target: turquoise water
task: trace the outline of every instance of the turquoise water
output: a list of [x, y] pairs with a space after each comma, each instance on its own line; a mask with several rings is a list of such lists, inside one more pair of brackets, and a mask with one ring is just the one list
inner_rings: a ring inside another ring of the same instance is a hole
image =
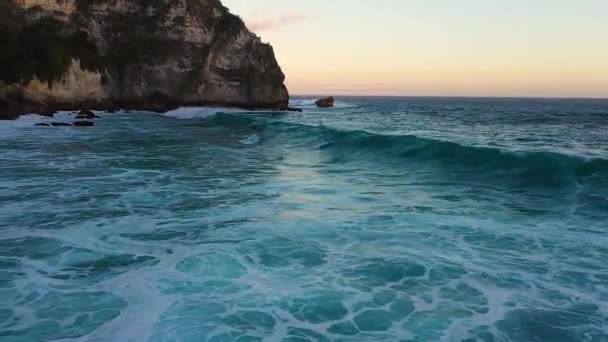
[[[314, 109], [310, 99], [295, 99], [294, 104], [305, 107], [305, 113], [280, 115], [231, 112], [213, 115], [220, 110], [182, 109], [162, 115], [149, 113], [101, 114], [94, 128], [33, 127], [33, 123], [50, 120], [31, 116], [0, 124], [0, 341], [7, 341], [468, 341], [608, 341], [608, 101], [387, 98], [344, 98], [331, 110]], [[67, 113], [55, 120], [69, 120]]]

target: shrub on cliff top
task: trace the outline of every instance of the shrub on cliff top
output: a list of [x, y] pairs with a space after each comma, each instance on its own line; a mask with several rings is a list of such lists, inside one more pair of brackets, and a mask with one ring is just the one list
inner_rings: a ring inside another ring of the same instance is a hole
[[220, 18], [216, 25], [215, 30], [218, 37], [219, 41], [226, 42], [230, 40], [235, 38], [241, 31], [245, 29], [245, 25], [242, 19], [238, 16], [231, 13], [226, 9]]

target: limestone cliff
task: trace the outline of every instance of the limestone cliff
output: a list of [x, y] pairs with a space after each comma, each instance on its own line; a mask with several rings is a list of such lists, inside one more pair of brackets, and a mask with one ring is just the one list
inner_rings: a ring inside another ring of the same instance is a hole
[[183, 105], [226, 105], [253, 108], [286, 108], [289, 100], [283, 74], [275, 58], [272, 47], [264, 43], [244, 25], [240, 18], [232, 14], [217, 0], [0, 0], [0, 117], [7, 116], [10, 111], [57, 109], [79, 109], [84, 106], [99, 109], [129, 108], [163, 110]]

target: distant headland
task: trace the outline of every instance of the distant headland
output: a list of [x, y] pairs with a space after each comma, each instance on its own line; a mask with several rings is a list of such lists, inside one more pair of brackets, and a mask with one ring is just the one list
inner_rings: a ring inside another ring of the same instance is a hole
[[164, 111], [181, 106], [222, 105], [248, 108], [287, 109], [289, 97], [284, 81], [285, 77], [275, 57], [272, 47], [249, 30], [238, 16], [230, 13], [220, 0], [164, 0], [154, 1], [140, 0], [120, 1], [98, 0], [8, 0], [0, 3], [0, 40], [3, 44], [0, 54], [0, 119], [11, 119], [23, 113], [86, 109], [108, 110], [125, 109]]

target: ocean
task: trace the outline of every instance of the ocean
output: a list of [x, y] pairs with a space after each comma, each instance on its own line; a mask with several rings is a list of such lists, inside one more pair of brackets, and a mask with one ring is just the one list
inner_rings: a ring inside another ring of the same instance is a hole
[[304, 108], [304, 113], [245, 112], [227, 109], [185, 108], [166, 113], [100, 113], [95, 127], [34, 127], [34, 122], [73, 121], [67, 112], [52, 119], [29, 115], [15, 121], [0, 122], [0, 341], [437, 341], [608, 341], [608, 100], [343, 97], [333, 109], [316, 109], [312, 98], [294, 98], [291, 105]]

